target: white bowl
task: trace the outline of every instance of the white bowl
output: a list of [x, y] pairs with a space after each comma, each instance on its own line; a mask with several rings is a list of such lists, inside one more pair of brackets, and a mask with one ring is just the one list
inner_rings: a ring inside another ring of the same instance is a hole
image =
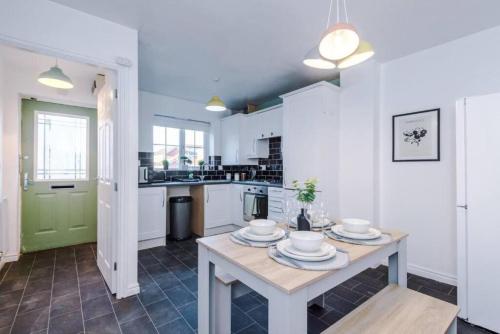
[[342, 223], [343, 227], [344, 230], [351, 233], [355, 233], [364, 234], [369, 232], [369, 229], [371, 225], [370, 221], [362, 219], [350, 218], [346, 219], [342, 219]]
[[262, 219], [257, 219], [249, 222], [250, 229], [251, 233], [258, 235], [268, 235], [272, 234], [275, 230], [276, 226], [276, 222], [272, 220]]
[[307, 252], [313, 252], [318, 251], [321, 247], [324, 237], [322, 233], [315, 232], [309, 231], [295, 231], [290, 233], [290, 239], [293, 247], [300, 251]]

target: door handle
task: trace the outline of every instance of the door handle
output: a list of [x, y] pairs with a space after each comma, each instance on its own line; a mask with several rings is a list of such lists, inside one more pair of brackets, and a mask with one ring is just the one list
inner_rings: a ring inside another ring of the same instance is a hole
[[210, 196], [209, 195], [209, 191], [205, 192], [207, 193], [207, 198], [206, 203], [210, 202], [209, 201]]
[[468, 209], [468, 205], [464, 204], [466, 205], [457, 205], [456, 207], [458, 208], [462, 208], [467, 210]]
[[29, 189], [29, 185], [33, 183], [32, 180], [30, 180], [27, 172], [25, 172], [23, 178], [23, 189], [24, 191], [28, 191]]
[[162, 207], [165, 207], [165, 193], [166, 192], [162, 191]]

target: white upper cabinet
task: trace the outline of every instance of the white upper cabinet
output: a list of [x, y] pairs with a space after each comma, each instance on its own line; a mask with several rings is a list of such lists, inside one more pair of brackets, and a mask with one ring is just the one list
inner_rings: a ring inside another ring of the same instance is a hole
[[241, 163], [240, 160], [241, 155], [240, 140], [241, 142], [240, 134], [242, 126], [241, 126], [244, 115], [238, 114], [232, 116], [221, 119], [221, 137], [222, 159], [222, 165], [236, 165]]
[[282, 129], [283, 109], [282, 105], [278, 105], [270, 108], [248, 116], [250, 118], [255, 118], [254, 123], [258, 124], [255, 130], [255, 134], [256, 138], [260, 139], [264, 139], [281, 136], [282, 134]]
[[290, 187], [293, 180], [303, 181], [313, 177], [318, 179], [318, 189], [322, 191], [321, 196], [332, 210], [338, 210], [338, 176], [339, 144], [339, 98], [340, 88], [326, 82], [320, 82], [315, 84], [287, 94], [283, 95], [283, 131], [282, 148], [284, 172], [283, 179], [284, 187]]

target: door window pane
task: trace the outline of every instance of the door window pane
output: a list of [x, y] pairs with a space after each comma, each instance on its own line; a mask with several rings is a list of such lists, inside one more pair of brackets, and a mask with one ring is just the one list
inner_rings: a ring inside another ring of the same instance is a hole
[[36, 139], [35, 180], [84, 180], [88, 179], [88, 132], [89, 121], [87, 117], [41, 112], [36, 112], [35, 124], [37, 133]]

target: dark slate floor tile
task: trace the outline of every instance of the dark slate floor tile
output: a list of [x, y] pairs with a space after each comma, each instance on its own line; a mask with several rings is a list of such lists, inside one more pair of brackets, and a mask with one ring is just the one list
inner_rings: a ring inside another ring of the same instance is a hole
[[54, 283], [58, 283], [70, 281], [75, 282], [77, 281], [77, 274], [75, 266], [70, 267], [60, 268], [58, 270], [56, 267], [54, 278]]
[[333, 294], [334, 294], [343, 298], [354, 304], [364, 296], [365, 295], [352, 290], [350, 290], [342, 286], [337, 286], [331, 290]]
[[54, 283], [53, 288], [53, 297], [57, 297], [78, 292], [78, 281], [61, 281], [63, 282]]
[[51, 307], [50, 316], [51, 318], [59, 316], [66, 313], [77, 311], [81, 312], [81, 308], [80, 297], [78, 293], [70, 294], [58, 297], [53, 298]]
[[194, 292], [197, 291], [198, 291], [198, 277], [196, 274], [195, 276], [182, 280], [182, 282], [189, 290]]
[[311, 334], [318, 334], [320, 333], [329, 327], [324, 321], [310, 314], [309, 313], [307, 319], [308, 327], [308, 333]]
[[237, 305], [242, 311], [246, 312], [257, 307], [261, 305], [261, 303], [255, 298], [250, 294], [246, 294], [237, 298], [233, 299], [233, 303]]
[[19, 290], [17, 291], [1, 295], [0, 296], [0, 311], [7, 308], [14, 306], [17, 306], [20, 302], [22, 296], [23, 290]]
[[84, 285], [101, 282], [103, 281], [101, 274], [98, 272], [85, 272], [87, 273], [78, 274], [78, 278], [79, 282], [80, 285]]
[[0, 328], [11, 326], [14, 320], [18, 307], [19, 306], [10, 306], [12, 307], [5, 308], [0, 311]]
[[10, 334], [10, 329], [11, 329], [9, 325], [8, 327], [4, 327], [0, 328], [0, 334]]
[[121, 325], [122, 333], [125, 334], [156, 334], [157, 332], [155, 328], [155, 327], [151, 321], [147, 316], [143, 316], [143, 317], [136, 319]]
[[378, 280], [373, 279], [368, 276], [367, 276], [362, 273], [355, 276], [355, 278], [356, 280], [362, 283], [364, 283], [375, 288], [382, 289], [389, 284], [386, 282], [382, 282]]
[[247, 315], [236, 306], [233, 303], [231, 311], [231, 332], [237, 332], [242, 329], [248, 327], [254, 323], [254, 321]]
[[162, 290], [162, 289], [155, 284], [148, 284], [150, 285], [142, 286], [140, 287], [140, 291], [139, 298], [141, 301], [145, 306], [161, 300], [165, 299], [166, 297]]
[[181, 318], [174, 321], [159, 327], [158, 328], [158, 332], [161, 334], [187, 334], [194, 333], [193, 331], [185, 321]]
[[354, 291], [360, 294], [370, 297], [374, 295], [380, 291], [382, 289], [378, 287], [374, 287], [374, 286], [363, 283], [360, 283], [354, 287], [353, 290]]
[[350, 279], [342, 283], [341, 282], [341, 287], [342, 286], [348, 289], [352, 289], [356, 286], [360, 284], [361, 283], [353, 278]]
[[144, 256], [139, 256], [138, 260], [145, 268], [149, 267], [160, 264], [159, 263], [158, 261], [151, 253], [150, 255]]
[[159, 327], [180, 317], [180, 315], [173, 305], [169, 300], [166, 299], [146, 306], [146, 309], [153, 322], [156, 327]]
[[115, 303], [113, 305], [114, 310], [119, 323], [124, 323], [138, 318], [146, 314], [143, 307], [139, 300], [136, 296], [132, 296], [127, 298], [119, 300]]
[[54, 269], [50, 267], [44, 267], [46, 268], [41, 268], [33, 269], [30, 274], [30, 280], [35, 280], [50, 277], [52, 277]]
[[85, 332], [88, 334], [121, 334], [120, 329], [114, 314], [109, 314], [107, 315], [84, 321], [85, 327]]
[[77, 267], [78, 269], [78, 273], [81, 274], [89, 272], [98, 272], [99, 270], [97, 264], [95, 260], [91, 260], [87, 261], [78, 263]]
[[45, 307], [47, 307], [50, 305], [51, 293], [49, 292], [41, 292], [43, 293], [34, 294], [26, 296], [26, 295], [22, 298], [18, 313], [20, 314], [28, 312]]
[[10, 267], [12, 263], [13, 262], [8, 262], [3, 265], [2, 269], [0, 269], [0, 282], [3, 279]]
[[494, 332], [491, 332], [487, 330], [470, 324], [466, 322], [461, 319], [458, 319], [458, 326], [457, 330], [458, 334], [494, 334]]
[[12, 329], [11, 334], [19, 334], [30, 333], [40, 331], [47, 328], [48, 323], [49, 307], [45, 307], [47, 308], [34, 310], [17, 316], [14, 322]]
[[417, 276], [413, 275], [410, 279], [412, 281], [427, 288], [440, 292], [444, 294], [449, 294], [454, 286], [450, 285], [432, 280]]
[[320, 317], [322, 321], [324, 321], [326, 324], [330, 326], [336, 322], [344, 316], [344, 314], [333, 309], [327, 313], [321, 317]]
[[449, 294], [453, 296], [457, 296], [457, 288], [455, 287], [454, 286]]
[[239, 331], [238, 334], [266, 334], [267, 332], [266, 330], [261, 327], [257, 324], [252, 324], [252, 325]]
[[168, 290], [164, 290], [165, 293], [175, 306], [178, 307], [185, 305], [195, 300], [194, 296], [193, 296], [184, 286], [180, 285]]
[[108, 314], [113, 312], [111, 304], [107, 295], [99, 297], [89, 300], [82, 303], [82, 306], [84, 318], [86, 320], [94, 318]]
[[336, 295], [333, 294], [326, 298], [325, 302], [330, 306], [336, 310], [342, 313], [346, 314], [350, 312], [357, 307], [356, 306], [356, 305], [350, 302], [336, 296]]
[[179, 308], [179, 312], [181, 313], [183, 317], [193, 329], [197, 329], [198, 322], [197, 311], [197, 306], [198, 308], [197, 302], [193, 302], [191, 303], [186, 305]]
[[60, 317], [51, 318], [49, 322], [49, 327], [48, 334], [77, 334], [83, 332], [84, 327], [83, 326], [83, 322], [82, 315], [80, 310], [75, 311], [59, 316]]
[[0, 284], [0, 295], [3, 294], [12, 292], [24, 289], [26, 285], [27, 281], [27, 277], [20, 279], [9, 279], [8, 276], [6, 280], [5, 278]]
[[316, 304], [314, 304], [308, 307], [308, 312], [317, 317], [320, 317], [324, 315], [333, 309], [327, 304], [325, 303], [324, 307]]
[[182, 265], [177, 266], [170, 268], [169, 268], [175, 276], [181, 280], [182, 280], [195, 276], [195, 273], [190, 269], [186, 266], [182, 264]]
[[264, 328], [268, 328], [268, 307], [264, 305], [261, 305], [256, 308], [252, 309], [251, 311], [247, 312], [247, 315], [251, 317], [254, 321]]
[[424, 286], [418, 291], [425, 294], [442, 300], [456, 305], [457, 303], [457, 296], [448, 295], [438, 291], [429, 288], [425, 286]]
[[167, 273], [167, 274], [154, 278], [154, 279], [160, 288], [165, 291], [181, 285], [181, 283], [179, 279], [171, 273]]
[[52, 276], [44, 278], [37, 279], [33, 279], [30, 276], [30, 278], [25, 289], [24, 296], [29, 295], [37, 293], [46, 292], [50, 292], [52, 289], [53, 278]]
[[81, 298], [82, 302], [102, 296], [107, 295], [105, 283], [102, 281], [99, 282], [93, 283], [85, 285], [80, 285], [80, 290]]
[[151, 284], [153, 283], [153, 279], [151, 277], [147, 272], [143, 271], [139, 271], [138, 274], [138, 282], [141, 287], [145, 285]]
[[145, 268], [148, 273], [154, 278], [156, 279], [156, 278], [169, 273], [169, 271], [167, 268], [160, 264], [156, 264], [149, 267]]

